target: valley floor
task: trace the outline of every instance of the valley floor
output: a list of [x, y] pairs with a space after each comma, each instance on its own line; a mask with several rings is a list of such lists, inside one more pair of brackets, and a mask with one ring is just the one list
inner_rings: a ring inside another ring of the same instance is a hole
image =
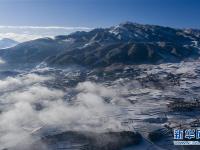
[[[36, 149], [38, 146], [42, 149], [103, 149], [107, 150], [116, 149], [122, 149], [126, 150], [133, 149], [141, 150], [158, 149], [181, 149], [184, 147], [175, 147], [173, 144], [173, 129], [178, 128], [195, 128], [200, 126], [200, 111], [199, 107], [200, 103], [200, 61], [194, 61], [192, 62], [169, 63], [158, 65], [135, 65], [125, 66], [115, 65], [106, 68], [90, 70], [78, 67], [68, 67], [64, 69], [52, 68], [45, 66], [39, 66], [28, 71], [20, 70], [4, 70], [0, 71], [0, 149]], [[192, 147], [192, 149], [198, 149], [198, 147]], [[119, 144], [119, 141], [123, 142]]]

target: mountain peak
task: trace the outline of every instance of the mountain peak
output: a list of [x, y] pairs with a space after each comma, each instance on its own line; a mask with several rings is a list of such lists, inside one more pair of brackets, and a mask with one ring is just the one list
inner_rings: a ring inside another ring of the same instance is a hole
[[16, 41], [9, 38], [3, 38], [1, 39], [0, 40], [0, 49], [11, 47], [15, 46], [16, 45], [20, 43]]
[[109, 28], [97, 28], [90, 31], [75, 32], [71, 34], [63, 36], [58, 36], [50, 40], [36, 40], [24, 43], [8, 50], [1, 51], [0, 56], [8, 62], [12, 63], [23, 62], [32, 62], [45, 61], [50, 64], [59, 64], [63, 65], [68, 64], [75, 64], [89, 66], [99, 66], [97, 67], [113, 65], [114, 63], [129, 64], [155, 63], [180, 61], [189, 58], [195, 58], [200, 55], [196, 51], [200, 48], [199, 37], [194, 35], [193, 32], [186, 33], [185, 30], [171, 28], [153, 25], [146, 25], [129, 22], [125, 22]]
[[118, 25], [120, 26], [133, 25], [143, 25], [135, 22], [128, 21], [124, 21], [126, 22], [122, 22]]

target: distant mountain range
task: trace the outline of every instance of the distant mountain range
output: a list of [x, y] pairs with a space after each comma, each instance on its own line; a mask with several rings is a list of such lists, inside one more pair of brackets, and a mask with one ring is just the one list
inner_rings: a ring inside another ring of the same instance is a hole
[[115, 64], [139, 64], [152, 63], [154, 64], [168, 62], [177, 62], [189, 59], [194, 59], [199, 57], [200, 41], [200, 30], [188, 29], [177, 29], [153, 25], [144, 25], [130, 22], [126, 22], [109, 28], [102, 28], [94, 29], [88, 32], [80, 31], [67, 35], [56, 36], [54, 39], [48, 38], [44, 38], [26, 42], [18, 44], [17, 46], [6, 49], [0, 51], [0, 55], [8, 64], [19, 63], [39, 63], [43, 61], [47, 62], [50, 65], [62, 65], [75, 64], [93, 67], [103, 67]]
[[18, 43], [18, 42], [8, 38], [2, 38], [4, 39], [0, 39], [0, 49], [12, 47], [17, 45]]

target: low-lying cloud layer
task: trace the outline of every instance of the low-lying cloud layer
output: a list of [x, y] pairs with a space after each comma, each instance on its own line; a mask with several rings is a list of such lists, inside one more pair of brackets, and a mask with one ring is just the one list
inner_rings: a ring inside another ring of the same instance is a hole
[[[112, 129], [113, 130], [121, 130], [121, 123], [113, 116], [120, 113], [120, 109], [112, 104], [113, 103], [118, 100], [118, 95], [116, 91], [101, 85], [90, 82], [85, 82], [78, 84], [76, 88], [69, 89], [65, 91], [58, 89], [47, 87], [45, 83], [53, 79], [53, 77], [34, 74], [35, 73], [30, 73], [17, 76], [18, 77], [10, 77], [0, 80], [0, 104], [1, 102], [0, 111], [0, 149], [10, 147], [15, 147], [19, 145], [25, 148], [29, 147], [33, 143], [40, 138], [41, 134], [53, 129], [58, 130], [90, 130], [99, 132]], [[70, 99], [65, 98], [65, 95], [68, 94], [68, 90], [73, 90], [76, 94]], [[112, 103], [105, 102], [105, 98], [110, 99]]]
[[64, 35], [77, 31], [86, 31], [91, 30], [91, 28], [85, 27], [70, 27], [52, 26], [0, 26], [0, 38], [9, 38], [15, 40], [19, 42], [22, 42], [39, 38], [44, 37], [53, 37], [57, 35]]

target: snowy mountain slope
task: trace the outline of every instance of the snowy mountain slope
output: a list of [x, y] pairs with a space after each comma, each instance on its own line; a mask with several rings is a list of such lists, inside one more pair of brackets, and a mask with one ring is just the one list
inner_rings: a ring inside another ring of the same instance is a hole
[[96, 67], [100, 67], [112, 65], [113, 63], [132, 64], [152, 63], [177, 62], [187, 59], [191, 59], [199, 57], [199, 45], [200, 37], [195, 33], [180, 29], [151, 25], [145, 25], [127, 22], [108, 28], [94, 29], [88, 32], [80, 31], [82, 32], [77, 32], [67, 35], [58, 36], [53, 39], [40, 39], [26, 42], [0, 52], [0, 56], [8, 63], [38, 63], [45, 61], [52, 65], [60, 65], [75, 64]]

